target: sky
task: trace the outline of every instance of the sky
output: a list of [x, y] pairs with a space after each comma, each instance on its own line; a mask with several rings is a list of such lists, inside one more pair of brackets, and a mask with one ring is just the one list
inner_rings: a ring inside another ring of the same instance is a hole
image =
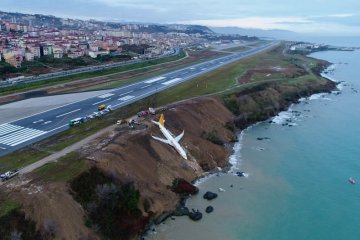
[[239, 0], [125, 0], [0, 0], [0, 10], [5, 11], [28, 13], [37, 13], [54, 15], [60, 17], [83, 19], [91, 19], [132, 22], [198, 24], [213, 27], [234, 27], [267, 29], [278, 29], [294, 31], [300, 33], [326, 35], [351, 36], [360, 36], [360, 0], [354, 0]]

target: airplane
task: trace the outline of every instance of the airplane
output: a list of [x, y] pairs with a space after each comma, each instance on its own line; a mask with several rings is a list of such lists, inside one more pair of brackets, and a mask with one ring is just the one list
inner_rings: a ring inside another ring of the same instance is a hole
[[187, 156], [185, 151], [184, 150], [180, 145], [179, 142], [183, 136], [184, 135], [184, 131], [179, 135], [175, 137], [173, 135], [170, 131], [165, 128], [164, 123], [165, 122], [163, 113], [161, 115], [159, 121], [160, 122], [152, 121], [152, 122], [159, 126], [160, 130], [166, 138], [166, 139], [159, 138], [154, 136], [151, 137], [159, 141], [170, 145], [174, 147], [177, 152], [185, 159], [187, 160]]

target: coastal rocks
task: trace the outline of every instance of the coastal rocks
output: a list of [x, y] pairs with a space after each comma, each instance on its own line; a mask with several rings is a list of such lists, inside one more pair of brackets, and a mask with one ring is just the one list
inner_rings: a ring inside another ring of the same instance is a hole
[[168, 218], [171, 217], [172, 213], [168, 211], [163, 213], [161, 215], [154, 220], [154, 223], [157, 225], [163, 222]]
[[217, 198], [218, 195], [215, 193], [208, 191], [204, 194], [203, 198], [207, 200], [212, 200], [216, 198]]
[[199, 189], [195, 186], [183, 179], [177, 178], [173, 181], [172, 191], [179, 194], [189, 194], [193, 195], [198, 193]]
[[214, 208], [212, 206], [208, 206], [208, 208], [207, 206], [205, 212], [208, 213], [209, 213], [213, 212]]
[[[274, 83], [260, 86], [252, 89], [241, 94], [232, 94], [226, 98], [225, 104], [227, 104], [235, 115], [234, 122], [237, 128], [244, 129], [255, 122], [266, 120], [280, 112], [286, 110], [292, 103], [297, 102], [300, 96], [309, 96], [316, 93], [323, 92], [330, 92], [336, 88], [336, 83], [325, 80], [318, 80], [320, 81], [315, 81], [311, 84], [300, 84], [295, 86], [291, 86]], [[271, 120], [271, 123], [276, 121]], [[319, 70], [323, 70], [321, 67]]]
[[190, 212], [188, 208], [184, 206], [180, 207], [179, 207], [174, 211], [173, 215], [176, 216], [188, 216]]
[[202, 213], [198, 210], [195, 211], [193, 208], [192, 210], [189, 214], [189, 218], [194, 221], [198, 221], [202, 219]]
[[245, 177], [245, 175], [246, 177], [245, 172], [239, 172], [241, 171], [237, 172], [236, 171], [236, 175], [240, 177]]
[[268, 137], [259, 137], [256, 139], [260, 141], [265, 140], [270, 140], [270, 138]]

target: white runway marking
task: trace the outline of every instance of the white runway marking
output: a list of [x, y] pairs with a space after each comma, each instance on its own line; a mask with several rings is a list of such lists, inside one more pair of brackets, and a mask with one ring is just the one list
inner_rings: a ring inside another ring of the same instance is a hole
[[66, 124], [64, 125], [63, 125], [48, 131], [48, 132], [52, 132], [62, 128], [67, 127], [70, 125]]
[[164, 79], [167, 77], [156, 77], [158, 78], [154, 78], [144, 82], [145, 83], [147, 83], [145, 84], [156, 82]]
[[109, 98], [107, 99], [93, 103], [92, 105], [97, 105], [97, 104], [105, 102], [111, 100], [111, 98]]
[[119, 95], [119, 97], [122, 96], [126, 95], [134, 91], [132, 90], [130, 91], [129, 91], [125, 93]]
[[181, 78], [176, 78], [174, 79], [173, 79], [169, 81], [162, 83], [164, 85], [168, 85], [179, 81], [183, 79]]
[[[2, 135], [0, 137], [0, 143], [4, 145], [11, 146], [15, 146], [22, 143], [30, 140], [34, 138], [38, 137], [47, 133], [46, 131], [43, 131], [35, 129], [30, 128], [26, 128], [19, 126], [13, 125], [11, 126], [17, 127], [17, 130], [3, 134], [3, 133], [7, 131], [2, 131]], [[4, 130], [4, 126], [0, 125], [0, 130]], [[5, 127], [9, 127], [7, 126], [5, 126]], [[11, 124], [6, 124], [9, 125]]]
[[134, 96], [129, 95], [125, 96], [121, 98], [117, 99], [121, 101], [126, 101], [131, 99], [135, 97], [135, 96]]
[[141, 89], [148, 88], [146, 87], [152, 86], [150, 85], [152, 84], [141, 87]]
[[2, 136], [9, 133], [14, 132], [18, 130], [23, 129], [23, 127], [15, 125], [9, 124], [3, 124], [1, 125], [0, 126], [0, 136]]
[[47, 121], [43, 123], [45, 125], [51, 123], [53, 121]]
[[100, 96], [97, 97], [103, 99], [104, 99], [114, 95], [113, 93], [108, 93], [104, 94]]
[[56, 116], [56, 118], [57, 118], [68, 115], [69, 114], [76, 112], [81, 110], [82, 109], [77, 109], [72, 111]]
[[36, 123], [43, 122], [45, 120], [41, 119], [33, 122], [35, 124]]
[[203, 71], [207, 69], [208, 68], [202, 68], [201, 70]]

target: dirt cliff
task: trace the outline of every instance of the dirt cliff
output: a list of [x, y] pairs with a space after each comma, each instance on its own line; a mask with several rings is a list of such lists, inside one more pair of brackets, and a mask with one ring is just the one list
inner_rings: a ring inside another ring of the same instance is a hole
[[[134, 182], [136, 187], [140, 190], [142, 202], [146, 199], [151, 203], [148, 212], [153, 212], [155, 217], [165, 212], [172, 212], [178, 201], [177, 195], [169, 188], [175, 178], [181, 178], [191, 181], [204, 174], [204, 172], [217, 167], [227, 166], [230, 149], [211, 141], [208, 134], [214, 134], [224, 145], [233, 142], [236, 137], [233, 131], [225, 125], [233, 123], [233, 115], [217, 98], [203, 98], [196, 100], [190, 100], [168, 106], [162, 112], [165, 116], [165, 125], [175, 135], [180, 134], [184, 128], [185, 134], [180, 144], [185, 148], [188, 154], [188, 160], [185, 160], [170, 146], [152, 139], [151, 135], [163, 137], [157, 126], [145, 118], [136, 129], [129, 131], [127, 127], [120, 127], [97, 145], [98, 150], [92, 151], [90, 146], [87, 158], [95, 162], [98, 167], [109, 173], [116, 175], [124, 182]], [[153, 117], [158, 120], [158, 115]]]

